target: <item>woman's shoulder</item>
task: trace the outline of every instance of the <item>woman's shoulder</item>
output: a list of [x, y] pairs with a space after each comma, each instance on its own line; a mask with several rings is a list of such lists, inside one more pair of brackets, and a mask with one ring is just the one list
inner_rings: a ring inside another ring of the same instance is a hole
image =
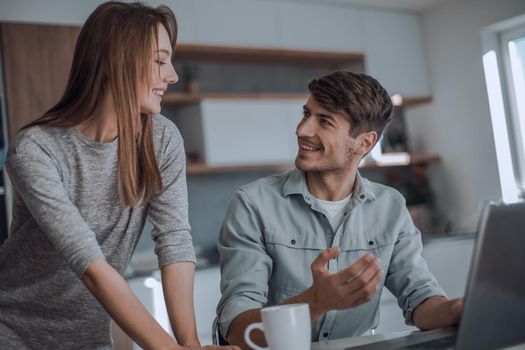
[[182, 143], [182, 137], [176, 125], [170, 120], [162, 115], [158, 114], [159, 115], [154, 115], [152, 120], [153, 132], [155, 143], [160, 143], [159, 147], [166, 146], [170, 143], [176, 145]]
[[9, 148], [12, 152], [29, 154], [30, 155], [54, 148], [61, 141], [64, 130], [61, 128], [42, 126], [37, 125], [19, 131], [10, 144]]

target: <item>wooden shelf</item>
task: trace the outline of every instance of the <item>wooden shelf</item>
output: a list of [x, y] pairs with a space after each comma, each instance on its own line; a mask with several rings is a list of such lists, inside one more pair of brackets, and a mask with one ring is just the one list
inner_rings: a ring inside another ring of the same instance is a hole
[[358, 167], [361, 169], [375, 169], [382, 168], [397, 167], [419, 165], [426, 165], [440, 161], [441, 157], [437, 154], [432, 153], [428, 154], [418, 154], [410, 155], [410, 163], [399, 163], [379, 164], [375, 161], [368, 161]]
[[403, 97], [403, 101], [401, 105], [398, 107], [406, 108], [411, 107], [418, 106], [431, 103], [432, 101], [432, 97], [430, 96], [421, 96], [417, 97]]
[[[187, 175], [202, 175], [222, 173], [254, 172], [273, 172], [277, 173], [287, 171], [295, 168], [294, 164], [273, 164], [251, 165], [212, 166], [204, 164], [187, 164]], [[416, 165], [424, 165], [440, 161], [440, 156], [437, 154], [421, 154], [417, 155], [411, 155], [410, 164], [396, 164], [380, 165], [373, 161], [367, 162], [360, 166], [360, 169], [375, 169], [396, 167]]]
[[343, 67], [357, 63], [362, 64], [365, 56], [361, 53], [345, 52], [321, 51], [299, 50], [260, 48], [246, 47], [224, 46], [205, 45], [189, 44], [178, 44], [174, 56], [175, 61], [184, 60], [192, 60], [232, 62], [253, 63], [266, 63], [264, 62], [277, 63], [302, 64], [324, 66], [331, 65], [335, 67]]
[[287, 171], [293, 169], [295, 166], [292, 164], [272, 164], [250, 165], [233, 165], [217, 166], [213, 166], [202, 164], [187, 164], [187, 175], [201, 175], [223, 173], [229, 173], [252, 172], [273, 172], [277, 173]]
[[192, 93], [172, 92], [168, 92], [163, 96], [162, 103], [168, 105], [173, 106], [191, 104], [197, 103], [206, 99], [213, 99], [217, 100], [224, 99], [236, 99], [240, 100], [249, 99], [260, 99], [264, 100], [279, 99], [305, 99], [309, 96], [307, 94], [295, 93]]
[[[306, 100], [308, 96], [307, 92], [303, 94], [301, 93], [196, 93], [174, 92], [166, 92], [161, 102], [166, 105], [173, 106], [192, 104], [198, 103], [206, 99], [214, 99], [218, 100], [223, 99], [237, 99], [241, 100], [248, 99], [302, 99]], [[428, 96], [424, 96], [420, 97], [404, 97], [401, 105], [397, 105], [396, 107], [407, 108], [426, 104], [432, 102], [432, 97]]]

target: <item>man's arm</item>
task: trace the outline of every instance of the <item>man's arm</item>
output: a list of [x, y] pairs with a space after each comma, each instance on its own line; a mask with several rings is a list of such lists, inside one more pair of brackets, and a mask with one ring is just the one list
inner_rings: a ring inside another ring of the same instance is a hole
[[[339, 255], [339, 247], [332, 247], [321, 252], [311, 266], [313, 281], [312, 286], [302, 293], [283, 301], [281, 305], [287, 304], [304, 303], [309, 304], [311, 320], [315, 320], [331, 310], [352, 308], [367, 302], [377, 293], [377, 286], [381, 279], [382, 274], [377, 259], [371, 255], [365, 255], [351, 266], [335, 274], [331, 274], [327, 268], [328, 261], [335, 258]], [[249, 348], [244, 340], [244, 332], [247, 326], [252, 323], [261, 321], [260, 309], [254, 309], [243, 312], [232, 321], [228, 334], [228, 341], [232, 344], [238, 345], [242, 348]], [[262, 346], [266, 345], [263, 333], [259, 330], [255, 330], [251, 339]]]
[[[434, 276], [430, 271], [426, 262], [422, 255], [423, 248], [420, 231], [415, 226], [405, 205], [404, 199], [398, 194], [399, 214], [392, 216], [393, 220], [391, 226], [396, 228], [399, 233], [395, 241], [385, 281], [385, 285], [398, 300], [398, 304], [402, 309], [407, 324], [428, 329], [429, 323], [428, 318], [436, 317], [435, 311], [442, 311], [443, 306], [437, 307], [446, 299], [446, 295]], [[424, 318], [414, 316], [416, 309], [423, 310], [429, 308], [427, 312], [423, 311]], [[422, 306], [425, 302], [429, 302], [426, 306]], [[430, 321], [431, 326], [435, 321]]]
[[444, 297], [436, 296], [438, 297], [432, 297], [423, 302], [414, 310], [413, 317], [413, 321], [416, 326], [417, 327], [422, 330], [427, 330], [450, 327], [458, 324], [463, 310], [464, 302], [463, 298], [461, 298], [450, 300]]

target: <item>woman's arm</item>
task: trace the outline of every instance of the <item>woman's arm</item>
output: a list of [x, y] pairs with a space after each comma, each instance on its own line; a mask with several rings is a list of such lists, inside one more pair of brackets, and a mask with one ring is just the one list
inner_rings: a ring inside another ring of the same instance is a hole
[[183, 349], [183, 347], [177, 345], [175, 341], [167, 334], [152, 316], [148, 312], [133, 293], [121, 275], [102, 258], [93, 262], [89, 265], [81, 279], [88, 289], [105, 309], [112, 318], [137, 344], [146, 349]]
[[164, 296], [173, 332], [179, 344], [190, 347], [201, 346], [197, 335], [194, 308], [194, 301], [193, 297], [195, 264], [192, 262], [178, 262], [163, 267], [161, 271]]

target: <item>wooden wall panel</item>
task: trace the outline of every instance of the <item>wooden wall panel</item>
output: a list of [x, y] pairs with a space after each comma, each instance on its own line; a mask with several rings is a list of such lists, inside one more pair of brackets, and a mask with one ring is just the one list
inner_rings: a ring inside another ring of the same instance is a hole
[[9, 23], [0, 23], [6, 98], [9, 136], [11, 140], [17, 131], [22, 127], [40, 116], [57, 102], [64, 92], [73, 56], [74, 48], [80, 29], [79, 27], [75, 27], [35, 24]]

